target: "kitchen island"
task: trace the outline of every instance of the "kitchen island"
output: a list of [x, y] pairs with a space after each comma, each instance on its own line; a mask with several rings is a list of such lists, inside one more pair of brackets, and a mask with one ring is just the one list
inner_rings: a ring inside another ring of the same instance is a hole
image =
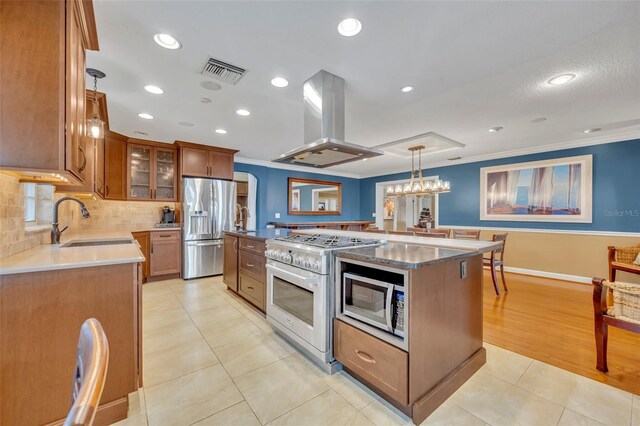
[[[334, 321], [334, 356], [346, 370], [411, 418], [415, 424], [420, 424], [477, 371], [486, 363], [486, 352], [483, 345], [482, 304], [482, 253], [496, 247], [493, 242], [464, 242], [418, 237], [421, 244], [389, 241], [383, 246], [358, 248], [342, 251], [337, 255], [335, 276], [337, 317]], [[461, 245], [468, 249], [442, 247], [444, 241], [444, 246]]]

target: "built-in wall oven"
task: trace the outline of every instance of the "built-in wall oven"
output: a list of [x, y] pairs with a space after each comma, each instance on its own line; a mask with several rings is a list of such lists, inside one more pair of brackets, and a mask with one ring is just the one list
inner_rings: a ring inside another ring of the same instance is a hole
[[408, 272], [405, 270], [338, 257], [336, 261], [335, 282], [337, 288], [336, 297], [337, 317], [386, 341], [406, 350], [408, 346], [408, 305], [407, 301], [408, 291]]

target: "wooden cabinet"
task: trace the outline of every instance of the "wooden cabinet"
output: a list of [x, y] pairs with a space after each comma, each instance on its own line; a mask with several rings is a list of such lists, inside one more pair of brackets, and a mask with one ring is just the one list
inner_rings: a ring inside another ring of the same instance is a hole
[[151, 233], [150, 264], [150, 276], [157, 276], [175, 274], [179, 274], [181, 269], [181, 259], [180, 250], [181, 244], [180, 235], [180, 231], [155, 231]]
[[7, 426], [27, 425], [61, 424], [68, 412], [78, 337], [81, 325], [88, 318], [97, 318], [107, 334], [109, 343], [109, 359], [108, 372], [94, 425], [112, 424], [127, 417], [127, 395], [138, 389], [141, 365], [141, 305], [137, 263], [130, 263], [7, 275], [3, 276], [0, 291], [2, 306], [0, 313], [0, 365], [2, 373], [0, 384], [0, 424]]
[[126, 168], [127, 162], [127, 139], [125, 136], [106, 130], [104, 142], [104, 198], [112, 200], [127, 200]]
[[129, 141], [127, 149], [127, 177], [128, 199], [137, 200], [177, 201], [177, 176], [176, 172], [177, 160], [177, 151], [171, 147], [165, 148], [155, 144], [133, 143]]
[[137, 242], [140, 246], [140, 249], [146, 260], [141, 264], [142, 274], [142, 278], [145, 283], [150, 274], [150, 232], [133, 232], [132, 235]]
[[2, 3], [0, 10], [0, 25], [2, 32], [0, 43], [0, 85], [3, 91], [0, 115], [0, 168], [12, 170], [60, 174], [74, 184], [82, 184], [88, 177], [88, 165], [90, 161], [85, 134], [85, 49], [98, 50], [92, 1], [71, 0], [50, 2], [43, 1], [17, 0]]
[[229, 289], [235, 292], [257, 308], [264, 312], [266, 308], [266, 271], [265, 242], [256, 238], [240, 237], [233, 235], [225, 234], [224, 241], [224, 281], [227, 285]]
[[236, 182], [237, 186], [237, 196], [248, 196], [248, 182]]
[[336, 359], [341, 362], [344, 366], [395, 400], [403, 404], [408, 404], [408, 353], [401, 350], [335, 318], [334, 323], [334, 351]]
[[233, 180], [234, 162], [234, 154], [239, 151], [223, 148], [213, 147], [180, 141], [176, 141], [176, 145], [179, 147], [180, 155], [180, 172], [181, 176], [192, 177], [204, 177], [228, 180]]
[[224, 235], [224, 254], [223, 277], [224, 282], [231, 291], [238, 292], [238, 237], [230, 235]]

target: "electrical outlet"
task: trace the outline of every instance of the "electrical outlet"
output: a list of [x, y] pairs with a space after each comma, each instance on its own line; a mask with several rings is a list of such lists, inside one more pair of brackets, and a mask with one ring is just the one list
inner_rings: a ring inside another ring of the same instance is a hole
[[376, 218], [374, 217], [376, 217], [376, 213], [374, 211], [372, 214], [372, 217]]
[[275, 213], [275, 218], [278, 219], [280, 218], [280, 213]]
[[461, 261], [460, 264], [460, 277], [461, 279], [465, 279], [467, 276], [467, 261]]

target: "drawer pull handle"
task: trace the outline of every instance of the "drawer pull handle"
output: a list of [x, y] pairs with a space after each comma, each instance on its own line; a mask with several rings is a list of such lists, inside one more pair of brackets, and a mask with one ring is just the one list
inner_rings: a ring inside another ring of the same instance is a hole
[[165, 237], [171, 237], [171, 235], [161, 235], [159, 236], [164, 238]]
[[256, 248], [252, 245], [247, 245], [246, 247], [250, 249]]
[[247, 263], [247, 266], [249, 267], [253, 267], [256, 265], [249, 263]]
[[249, 290], [253, 290], [255, 289], [251, 286], [248, 286], [247, 289]]
[[365, 352], [359, 350], [355, 350], [356, 355], [361, 359], [367, 363], [376, 364], [376, 360], [368, 354]]

